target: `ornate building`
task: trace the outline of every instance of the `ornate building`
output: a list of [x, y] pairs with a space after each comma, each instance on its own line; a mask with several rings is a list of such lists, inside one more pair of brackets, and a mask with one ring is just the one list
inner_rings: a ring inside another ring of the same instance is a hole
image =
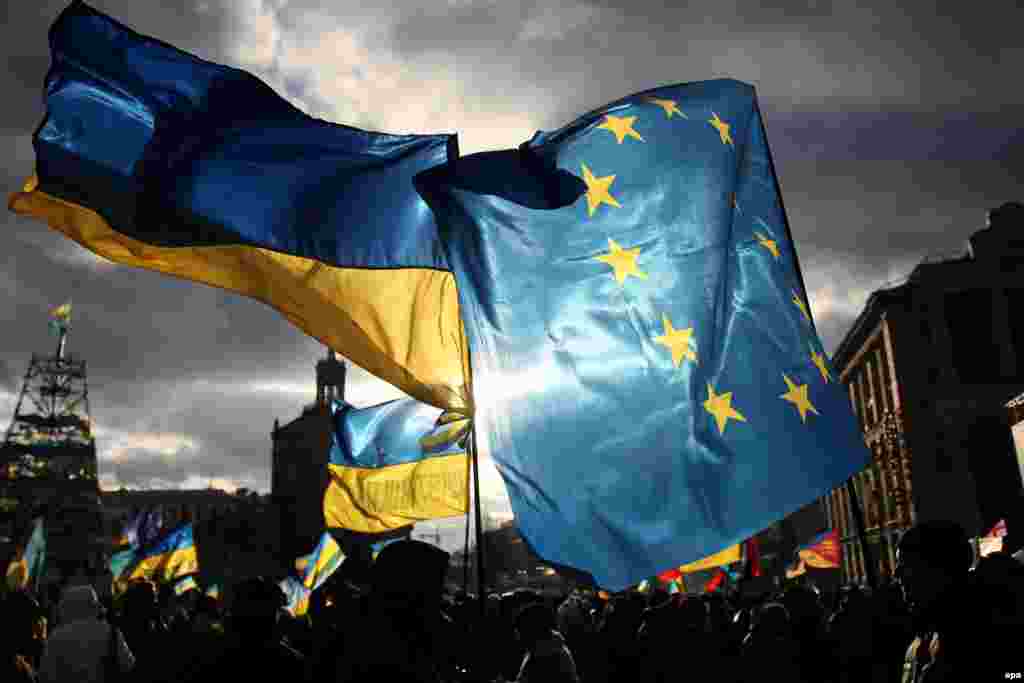
[[[989, 226], [971, 236], [968, 253], [952, 259], [922, 261], [902, 284], [874, 292], [833, 356], [833, 365], [847, 389], [872, 457], [871, 464], [853, 478], [861, 502], [871, 554], [883, 576], [892, 574], [898, 533], [919, 520], [944, 518], [958, 521], [971, 536], [983, 533], [1002, 517], [1009, 521], [1018, 514], [1022, 484], [1007, 425], [1006, 403], [1024, 385], [1024, 320], [1010, 312], [1024, 307], [1024, 223], [1021, 204], [1007, 204], [989, 213]], [[826, 496], [829, 524], [841, 532], [845, 581], [863, 582], [866, 576], [865, 559], [857, 537], [847, 488], [839, 487]]]
[[338, 360], [333, 351], [329, 351], [327, 356], [316, 364], [317, 389], [316, 402], [308, 406], [298, 418], [282, 426], [276, 421], [272, 433], [272, 468], [271, 500], [278, 512], [282, 537], [281, 551], [284, 557], [294, 558], [310, 550], [325, 528], [323, 509], [323, 495], [327, 488], [328, 478], [327, 468], [330, 430], [328, 407], [332, 401], [344, 399], [346, 368], [343, 362]]

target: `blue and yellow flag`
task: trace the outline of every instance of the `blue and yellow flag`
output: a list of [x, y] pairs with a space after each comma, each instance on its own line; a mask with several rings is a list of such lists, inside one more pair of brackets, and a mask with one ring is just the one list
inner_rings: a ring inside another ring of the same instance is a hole
[[24, 590], [37, 588], [41, 577], [45, 569], [46, 557], [46, 539], [44, 519], [40, 516], [34, 520], [31, 534], [25, 546], [17, 552], [15, 557], [7, 567], [6, 578], [8, 588], [12, 590]]
[[468, 459], [464, 444], [469, 430], [468, 419], [451, 419], [451, 414], [412, 399], [401, 399], [367, 408], [358, 408], [339, 402], [333, 406], [333, 429], [328, 468], [330, 478], [324, 501], [324, 514], [328, 528], [341, 528], [363, 533], [378, 533], [401, 528], [417, 521], [465, 514], [468, 509]]
[[339, 568], [345, 557], [340, 546], [330, 533], [325, 531], [322, 535], [317, 545], [310, 554], [298, 558], [295, 562], [295, 569], [299, 576], [302, 583], [311, 591], [316, 590]]
[[458, 154], [454, 135], [392, 135], [372, 133], [307, 117], [252, 74], [206, 61], [139, 34], [81, 2], [73, 2], [50, 28], [51, 66], [45, 82], [46, 116], [33, 138], [37, 173], [9, 201], [10, 210], [39, 219], [106, 259], [219, 287], [266, 302], [299, 328], [378, 377], [429, 404], [468, 413], [468, 363], [454, 280], [440, 244], [434, 218], [412, 185], [413, 176]]
[[64, 331], [68, 330], [71, 325], [71, 319], [72, 307], [70, 301], [51, 310], [49, 325], [52, 332], [58, 336]]
[[184, 594], [190, 590], [199, 590], [199, 587], [194, 576], [189, 575], [174, 583], [174, 593], [179, 596]]
[[126, 576], [128, 580], [140, 578], [168, 582], [199, 571], [197, 550], [194, 541], [192, 524], [185, 524], [171, 531], [150, 546], [138, 550], [138, 559]]
[[844, 481], [869, 461], [845, 392], [829, 366], [811, 319], [753, 87], [725, 79], [659, 88], [615, 101], [552, 133], [540, 133], [516, 151], [477, 154], [422, 174], [416, 181], [435, 213], [456, 279], [471, 354], [477, 426], [504, 479], [521, 533], [544, 560], [589, 571], [599, 585], [616, 589], [733, 546]]
[[213, 584], [206, 588], [205, 594], [215, 599], [220, 599], [221, 591], [219, 584]]

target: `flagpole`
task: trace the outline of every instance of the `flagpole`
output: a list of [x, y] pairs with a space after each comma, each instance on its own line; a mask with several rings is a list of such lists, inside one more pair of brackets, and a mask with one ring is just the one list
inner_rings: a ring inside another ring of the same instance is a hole
[[[857, 528], [857, 533], [864, 557], [867, 578], [873, 590], [876, 586], [876, 569], [871, 558], [872, 554], [867, 542], [865, 526], [861, 509], [852, 477], [845, 483], [850, 497], [854, 521]], [[771, 150], [766, 143], [765, 148], [769, 170], [778, 189], [777, 196], [788, 243], [791, 250], [794, 266], [806, 301], [809, 308], [809, 299], [806, 285], [796, 250], [786, 211], [784, 206], [780, 182], [777, 175]], [[763, 117], [759, 116], [765, 141], [767, 141], [767, 136], [764, 124]], [[813, 332], [818, 336], [817, 329], [812, 317], [808, 316]]]
[[470, 440], [471, 456], [474, 477], [473, 478], [475, 505], [476, 529], [476, 553], [478, 588], [481, 618], [486, 617], [486, 595], [483, 548], [482, 507], [480, 495], [480, 477], [479, 458], [477, 444], [476, 419], [472, 423], [472, 432]]
[[[465, 593], [469, 594], [470, 541], [471, 511], [467, 505], [465, 522], [466, 526], [465, 530], [464, 553], [463, 589]], [[467, 502], [469, 497], [468, 484], [469, 478], [472, 477], [472, 460], [470, 457], [467, 461]]]

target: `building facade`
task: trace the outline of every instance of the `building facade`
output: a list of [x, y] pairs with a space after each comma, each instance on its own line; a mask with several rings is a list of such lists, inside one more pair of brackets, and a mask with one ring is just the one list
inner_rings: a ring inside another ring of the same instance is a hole
[[346, 366], [331, 352], [316, 364], [317, 385], [316, 402], [307, 407], [299, 417], [282, 426], [276, 421], [272, 432], [271, 471], [271, 500], [278, 513], [282, 533], [281, 550], [283, 556], [293, 558], [310, 551], [325, 528], [323, 499], [328, 483], [328, 463], [331, 427], [329, 405], [336, 400], [344, 400]]
[[[872, 458], [869, 466], [852, 478], [863, 514], [869, 547], [880, 576], [891, 576], [895, 566], [895, 549], [899, 534], [917, 521], [948, 518], [961, 524], [972, 537], [983, 533], [999, 520], [1018, 517], [1022, 484], [1007, 425], [1006, 401], [1024, 388], [1024, 317], [1014, 312], [1024, 309], [1024, 242], [1018, 236], [1024, 228], [1021, 204], [1007, 204], [989, 213], [989, 226], [971, 236], [968, 253], [953, 259], [927, 260], [916, 267], [903, 284], [874, 292], [834, 354], [832, 364], [847, 391]], [[868, 575], [846, 486], [831, 491], [825, 499], [829, 525], [839, 531], [843, 546], [843, 580], [863, 583]]]

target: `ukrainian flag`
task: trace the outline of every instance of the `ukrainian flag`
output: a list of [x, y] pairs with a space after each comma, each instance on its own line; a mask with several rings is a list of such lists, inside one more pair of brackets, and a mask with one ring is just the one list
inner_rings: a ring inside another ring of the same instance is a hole
[[329, 481], [324, 500], [324, 513], [328, 527], [367, 533], [380, 533], [405, 527], [417, 521], [465, 514], [468, 509], [468, 457], [464, 448], [470, 422], [411, 399], [400, 399], [368, 408], [356, 408], [340, 401], [331, 407], [334, 421], [329, 460]]
[[181, 577], [199, 572], [198, 557], [193, 535], [193, 528], [191, 524], [186, 524], [170, 532], [151, 546], [138, 551], [139, 558], [126, 576], [128, 580], [140, 578], [170, 582]]
[[414, 175], [458, 155], [454, 135], [392, 135], [372, 133], [307, 117], [249, 73], [206, 61], [139, 34], [81, 2], [73, 2], [49, 30], [52, 64], [45, 81], [46, 116], [35, 133], [36, 173], [9, 201], [10, 210], [41, 220], [105, 259], [223, 288], [268, 303], [292, 323], [378, 377], [429, 404], [469, 414], [468, 362], [454, 279], [438, 237], [435, 219], [411, 183]]
[[38, 585], [40, 579], [45, 568], [46, 548], [46, 539], [44, 521], [41, 517], [34, 520], [32, 532], [26, 545], [17, 554], [7, 567], [6, 578], [8, 588], [12, 590], [24, 590]]

